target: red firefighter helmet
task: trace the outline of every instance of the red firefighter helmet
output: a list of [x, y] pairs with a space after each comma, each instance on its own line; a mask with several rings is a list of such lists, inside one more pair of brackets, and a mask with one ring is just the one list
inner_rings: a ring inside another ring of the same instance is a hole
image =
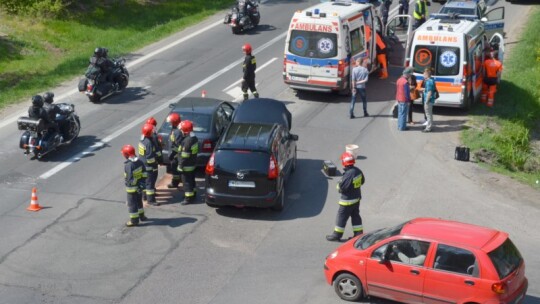
[[154, 117], [151, 117], [147, 119], [146, 124], [150, 124], [154, 126], [157, 126], [157, 122]]
[[135, 156], [135, 150], [133, 146], [128, 144], [123, 146], [121, 151], [122, 155], [126, 158], [133, 157]]
[[180, 123], [180, 128], [183, 133], [189, 133], [193, 131], [193, 124], [192, 122], [188, 120], [185, 120]]
[[353, 165], [355, 164], [355, 160], [354, 156], [350, 153], [348, 152], [344, 152], [341, 156], [342, 165], [344, 166], [344, 167]]
[[146, 123], [142, 128], [142, 130], [141, 134], [145, 137], [151, 137], [154, 130], [154, 126], [151, 124]]
[[247, 54], [251, 54], [252, 50], [252, 46], [248, 43], [245, 43], [242, 48], [243, 51]]
[[172, 126], [174, 128], [175, 128], [180, 124], [181, 120], [181, 118], [179, 114], [177, 113], [172, 113], [168, 115], [167, 120]]

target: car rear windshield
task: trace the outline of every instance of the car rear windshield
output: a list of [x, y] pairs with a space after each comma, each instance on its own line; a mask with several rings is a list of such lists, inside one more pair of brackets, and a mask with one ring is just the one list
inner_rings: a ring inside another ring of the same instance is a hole
[[458, 75], [460, 71], [460, 51], [458, 47], [427, 45], [416, 45], [414, 53], [414, 57], [413, 68], [416, 73], [423, 73], [426, 68], [431, 68], [434, 72], [433, 76], [449, 76]]
[[366, 234], [357, 240], [355, 244], [355, 248], [365, 249], [379, 242], [395, 235], [399, 235], [403, 227], [407, 222], [405, 222], [396, 226], [382, 229]]
[[[210, 133], [211, 116], [209, 114], [205, 114], [189, 112], [177, 112], [181, 115], [181, 120], [189, 120], [193, 122], [193, 131], [196, 133]], [[169, 122], [165, 121], [159, 131], [159, 133], [170, 133], [171, 129], [171, 126]]]
[[272, 125], [244, 123], [232, 123], [227, 132], [220, 142], [220, 146], [231, 149], [237, 148], [240, 149], [249, 149], [253, 150], [268, 149], [270, 136], [274, 126]]
[[488, 253], [488, 255], [493, 263], [498, 273], [500, 280], [506, 277], [519, 267], [522, 261], [522, 257], [520, 253], [516, 247], [509, 238], [502, 245], [493, 251]]
[[311, 58], [331, 58], [337, 56], [337, 34], [332, 33], [297, 30], [293, 30], [290, 35], [289, 52], [299, 56]]
[[444, 14], [451, 14], [466, 15], [470, 15], [475, 16], [476, 14], [476, 9], [474, 8], [466, 8], [450, 7], [446, 6], [442, 8], [439, 13]]
[[227, 172], [237, 172], [238, 170], [245, 169], [252, 170], [259, 173], [265, 174], [268, 172], [269, 164], [269, 153], [259, 151], [237, 150], [217, 150], [214, 157], [216, 166], [220, 171]]

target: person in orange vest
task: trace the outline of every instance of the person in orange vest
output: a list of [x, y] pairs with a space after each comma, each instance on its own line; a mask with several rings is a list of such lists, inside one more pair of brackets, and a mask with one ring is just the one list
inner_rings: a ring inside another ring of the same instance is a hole
[[382, 38], [378, 32], [376, 32], [376, 46], [377, 60], [381, 66], [381, 70], [379, 76], [380, 79], [384, 79], [388, 78], [387, 61], [387, 48], [385, 43]]
[[484, 80], [482, 88], [481, 102], [486, 103], [487, 100], [487, 106], [492, 107], [494, 102], [494, 98], [499, 80], [503, 67], [501, 62], [495, 59], [492, 52], [486, 52], [486, 59], [483, 64], [484, 70]]

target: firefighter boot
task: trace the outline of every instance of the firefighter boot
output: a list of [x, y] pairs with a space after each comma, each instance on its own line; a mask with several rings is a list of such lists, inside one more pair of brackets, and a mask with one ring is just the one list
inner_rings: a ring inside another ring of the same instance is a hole
[[148, 219], [145, 215], [144, 210], [139, 210], [139, 220], [142, 221], [147, 221]]
[[125, 224], [127, 227], [131, 227], [138, 226], [139, 222], [139, 218], [132, 218]]
[[172, 189], [174, 188], [178, 188], [179, 184], [179, 181], [177, 181], [173, 180], [172, 182], [167, 185], [167, 188]]
[[335, 231], [330, 235], [327, 235], [326, 238], [328, 241], [341, 241], [341, 238], [343, 234], [341, 233], [339, 233]]

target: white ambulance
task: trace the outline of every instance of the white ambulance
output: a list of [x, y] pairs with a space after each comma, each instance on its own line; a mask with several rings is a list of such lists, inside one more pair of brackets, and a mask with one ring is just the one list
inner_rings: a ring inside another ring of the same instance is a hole
[[[369, 58], [372, 64], [369, 68], [373, 71], [376, 67], [376, 50], [375, 35], [369, 35], [374, 29], [382, 32], [380, 19], [376, 14], [375, 9], [372, 5], [346, 1], [333, 1], [316, 5], [306, 9], [295, 12], [290, 23], [285, 45], [283, 74], [284, 82], [294, 89], [326, 92], [335, 91], [344, 94], [349, 94], [350, 71], [356, 58]], [[366, 40], [366, 32], [370, 39]]]
[[[436, 101], [435, 105], [451, 107], [468, 108], [475, 102], [479, 101], [481, 94], [484, 73], [483, 64], [485, 57], [485, 49], [490, 46], [490, 42], [497, 42], [499, 49], [499, 60], [502, 60], [504, 52], [504, 40], [502, 35], [504, 27], [504, 7], [499, 7], [487, 13], [485, 19], [479, 20], [462, 19], [455, 16], [441, 16], [428, 20], [421, 26], [413, 32], [405, 54], [405, 66], [412, 66], [419, 85], [423, 83], [423, 71], [427, 68], [431, 68], [440, 96]], [[387, 34], [394, 34], [396, 20], [390, 20], [387, 27]], [[420, 99], [415, 103], [421, 103]]]

